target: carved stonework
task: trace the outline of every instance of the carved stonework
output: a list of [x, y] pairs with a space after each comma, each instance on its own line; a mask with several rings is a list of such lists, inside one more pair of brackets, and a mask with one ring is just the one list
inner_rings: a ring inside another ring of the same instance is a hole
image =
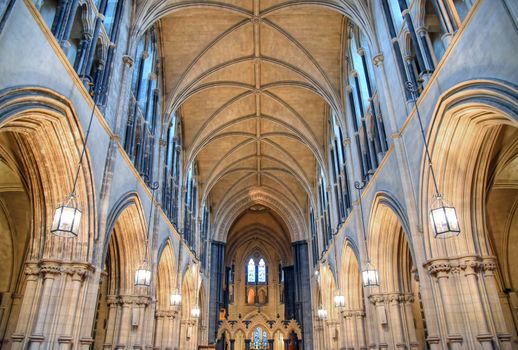
[[378, 67], [382, 64], [384, 60], [384, 56], [383, 53], [379, 53], [375, 55], [372, 60], [375, 66], [376, 65]]
[[128, 67], [132, 67], [134, 63], [134, 62], [133, 58], [128, 55], [123, 55], [122, 59], [124, 64], [128, 66]]

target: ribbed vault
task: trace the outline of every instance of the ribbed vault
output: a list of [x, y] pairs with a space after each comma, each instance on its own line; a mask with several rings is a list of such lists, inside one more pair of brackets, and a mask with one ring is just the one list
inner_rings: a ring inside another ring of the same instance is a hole
[[[339, 5], [332, 1], [249, 1], [198, 2], [162, 1], [148, 4], [137, 13], [139, 28], [143, 30], [159, 19], [165, 108], [169, 115], [175, 113], [182, 119], [182, 141], [185, 153], [183, 165], [184, 175], [195, 161], [198, 166], [198, 181], [202, 200], [208, 200], [215, 213], [223, 213], [238, 202], [245, 202], [243, 210], [256, 203], [251, 193], [263, 192], [270, 195], [262, 197], [269, 208], [283, 207], [286, 222], [301, 221], [298, 225], [289, 223], [292, 239], [303, 237], [306, 230], [298, 226], [305, 221], [308, 204], [315, 200], [314, 189], [320, 169], [327, 178], [325, 149], [329, 116], [333, 112], [343, 116], [343, 81], [346, 34], [348, 25], [353, 22], [347, 18], [364, 18], [360, 1], [355, 5], [344, 2]], [[274, 206], [266, 201], [271, 197], [282, 203]], [[228, 234], [217, 229], [215, 235], [219, 236]]]

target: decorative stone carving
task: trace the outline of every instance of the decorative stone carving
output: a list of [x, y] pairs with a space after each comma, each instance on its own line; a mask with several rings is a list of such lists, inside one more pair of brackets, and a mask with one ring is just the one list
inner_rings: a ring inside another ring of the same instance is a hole
[[384, 57], [383, 53], [380, 52], [374, 56], [372, 60], [375, 66], [379, 67], [383, 62], [384, 61]]
[[123, 55], [122, 59], [124, 64], [128, 66], [130, 69], [133, 66], [134, 62], [133, 58], [128, 55]]

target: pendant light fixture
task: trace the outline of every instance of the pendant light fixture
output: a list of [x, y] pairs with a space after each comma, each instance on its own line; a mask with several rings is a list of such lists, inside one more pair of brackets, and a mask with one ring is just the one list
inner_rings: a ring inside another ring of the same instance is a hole
[[[146, 181], [149, 185], [150, 189], [152, 190], [151, 205], [148, 222], [146, 238], [146, 248], [145, 257], [143, 262], [140, 267], [136, 270], [134, 283], [136, 287], [137, 286], [149, 287], [151, 283], [151, 270], [150, 265], [148, 260], [149, 250], [149, 229], [151, 225], [151, 221], [154, 204], [154, 200], [155, 190], [159, 188], [159, 184], [155, 181], [153, 184], [149, 184], [149, 181]], [[148, 180], [148, 175], [140, 175], [145, 179], [143, 180]]]
[[[94, 96], [94, 91], [92, 88], [91, 96], [93, 100], [93, 106], [88, 125], [86, 134], [82, 144], [82, 149], [74, 179], [72, 189], [70, 193], [64, 201], [56, 208], [51, 225], [50, 232], [57, 236], [71, 238], [76, 238], [79, 233], [81, 218], [82, 213], [75, 193], [79, 174], [82, 164], [82, 160], [85, 154], [87, 142], [89, 137], [96, 106], [96, 102]], [[91, 87], [94, 85], [89, 82], [89, 86]]]
[[417, 88], [412, 82], [408, 81], [406, 83], [406, 88], [410, 93], [416, 109], [416, 112], [425, 149], [427, 159], [434, 186], [435, 192], [430, 210], [430, 221], [433, 233], [435, 238], [447, 238], [456, 236], [460, 234], [460, 227], [458, 217], [454, 206], [443, 198], [442, 194], [439, 191], [429, 151], [417, 102]]
[[358, 191], [360, 211], [360, 217], [362, 226], [362, 230], [365, 246], [367, 261], [365, 266], [362, 271], [362, 279], [364, 287], [368, 287], [379, 286], [379, 278], [378, 271], [370, 261], [367, 242], [366, 233], [363, 216], [362, 199], [362, 195], [361, 190], [365, 187], [366, 183], [364, 181], [360, 182], [356, 181], [354, 185]]

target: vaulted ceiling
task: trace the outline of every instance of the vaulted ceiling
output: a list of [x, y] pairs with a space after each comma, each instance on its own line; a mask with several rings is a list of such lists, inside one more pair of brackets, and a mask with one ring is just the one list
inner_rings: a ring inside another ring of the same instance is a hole
[[222, 2], [209, 2], [188, 6], [178, 1], [174, 11], [166, 9], [175, 2], [168, 1], [151, 10], [158, 14], [168, 11], [159, 21], [163, 71], [163, 85], [167, 95], [165, 105], [166, 111], [175, 111], [181, 117], [183, 133], [184, 170], [197, 161], [200, 195], [211, 202], [216, 217], [236, 203], [244, 203], [237, 211], [258, 203], [253, 194], [263, 193], [262, 198], [274, 198], [288, 215], [295, 216], [292, 220], [305, 222], [308, 202], [316, 199], [313, 193], [320, 163], [326, 172], [325, 146], [328, 119], [331, 110], [341, 111], [342, 103], [344, 40], [348, 22], [347, 17], [328, 7], [316, 6], [316, 2], [265, 0], [229, 0]]

